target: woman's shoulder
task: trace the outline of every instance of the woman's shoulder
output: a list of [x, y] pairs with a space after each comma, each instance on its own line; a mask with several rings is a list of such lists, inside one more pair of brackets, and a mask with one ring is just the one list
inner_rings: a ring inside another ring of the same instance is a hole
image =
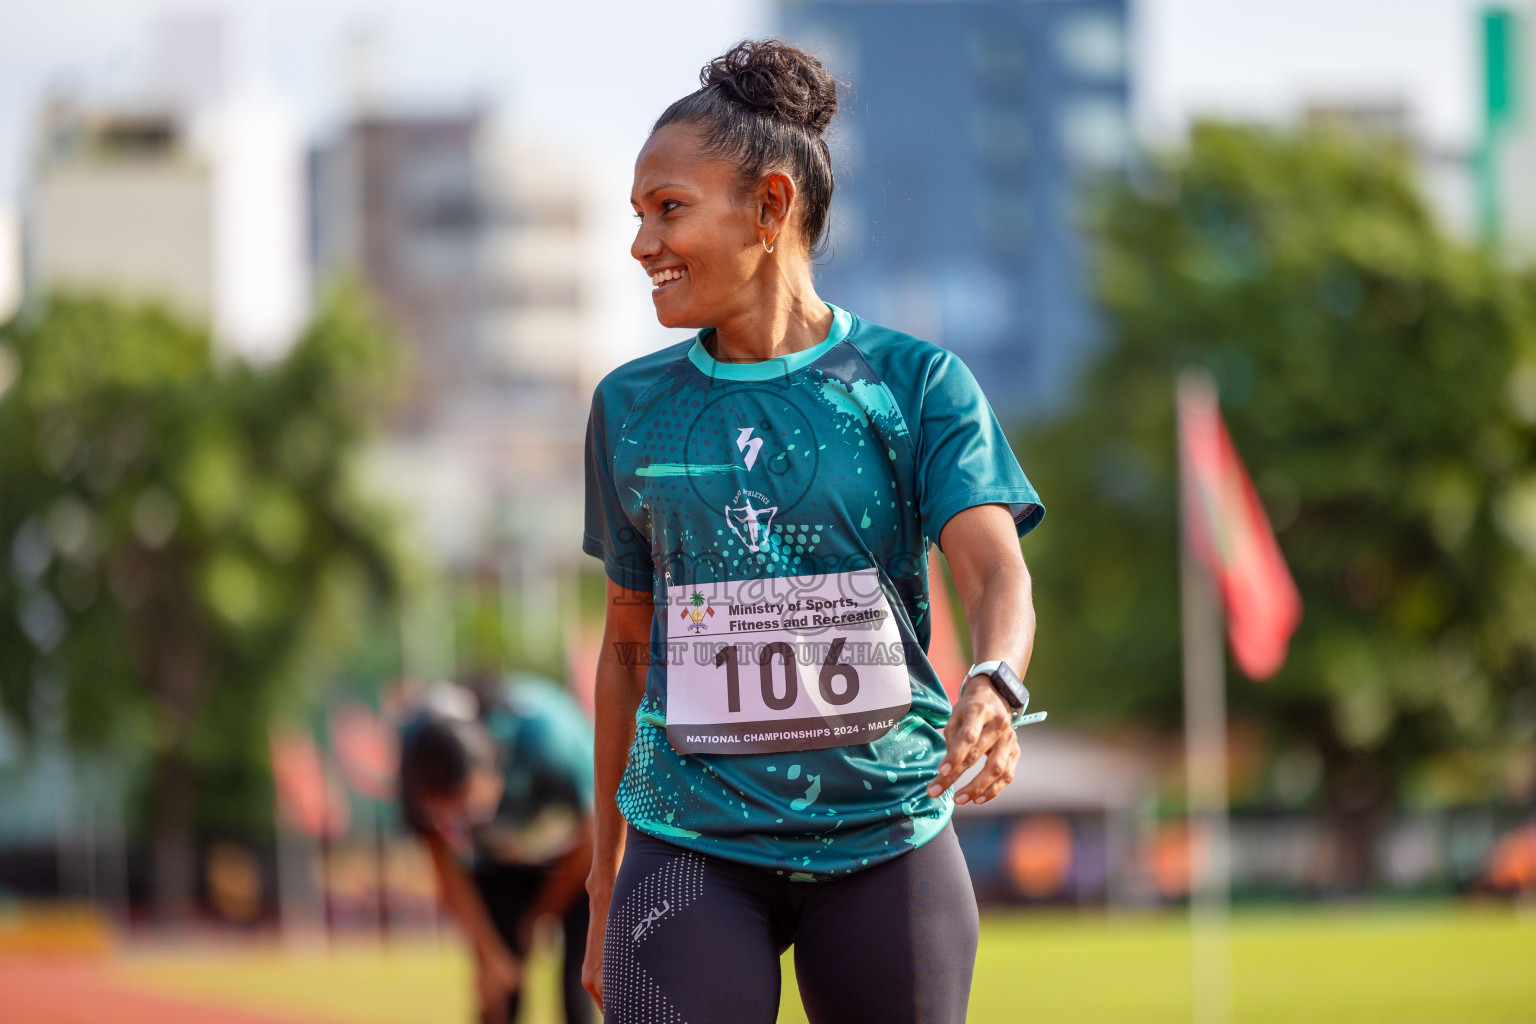
[[935, 342], [872, 321], [852, 312], [853, 327], [848, 339], [886, 380], [899, 379], [905, 380], [922, 379], [926, 372], [959, 359], [952, 351]]

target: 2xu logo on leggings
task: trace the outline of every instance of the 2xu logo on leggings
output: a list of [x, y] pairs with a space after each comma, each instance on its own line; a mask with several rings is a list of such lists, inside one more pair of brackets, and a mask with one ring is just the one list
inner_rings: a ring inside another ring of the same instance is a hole
[[910, 706], [911, 686], [904, 658], [850, 658], [851, 652], [903, 650], [903, 642], [875, 568], [813, 576], [674, 585], [668, 588], [669, 635], [687, 641], [687, 657], [669, 660], [667, 671], [667, 730], [670, 743], [682, 753], [756, 753], [797, 751], [865, 743], [878, 738], [899, 722]]

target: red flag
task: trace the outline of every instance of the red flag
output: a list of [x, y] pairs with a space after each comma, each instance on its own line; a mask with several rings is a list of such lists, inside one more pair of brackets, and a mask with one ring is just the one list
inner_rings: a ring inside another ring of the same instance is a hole
[[1196, 554], [1217, 580], [1227, 615], [1228, 637], [1236, 664], [1251, 678], [1261, 680], [1272, 676], [1284, 662], [1289, 641], [1301, 618], [1301, 600], [1262, 506], [1221, 419], [1213, 386], [1203, 377], [1188, 375], [1179, 384], [1179, 423], [1184, 514], [1184, 530]]
[[339, 781], [326, 770], [315, 742], [308, 734], [292, 728], [274, 728], [269, 735], [272, 768], [278, 801], [283, 817], [290, 826], [308, 835], [333, 837], [344, 835], [349, 827], [349, 806]]
[[355, 792], [372, 799], [385, 800], [393, 796], [398, 760], [395, 737], [382, 718], [364, 705], [355, 701], [346, 701], [333, 710], [329, 717], [331, 743], [344, 776]]

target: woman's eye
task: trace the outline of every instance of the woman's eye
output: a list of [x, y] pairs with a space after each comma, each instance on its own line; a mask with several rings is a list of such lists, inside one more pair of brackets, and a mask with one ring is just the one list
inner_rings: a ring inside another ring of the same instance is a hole
[[660, 205], [663, 213], [670, 213], [676, 208], [681, 206], [680, 201], [670, 200], [665, 200]]

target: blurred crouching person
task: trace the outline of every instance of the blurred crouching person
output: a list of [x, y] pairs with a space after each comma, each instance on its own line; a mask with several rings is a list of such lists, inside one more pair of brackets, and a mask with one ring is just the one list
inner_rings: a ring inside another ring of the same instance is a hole
[[590, 1024], [595, 1009], [580, 980], [589, 913], [585, 882], [592, 858], [593, 732], [587, 717], [556, 683], [527, 676], [515, 676], [506, 681], [479, 679], [471, 687], [437, 686], [403, 720], [400, 738], [400, 792], [405, 821], [429, 849], [442, 899], [467, 934], [475, 954], [478, 1002], [481, 1024], [509, 1024], [517, 1019], [526, 961], [540, 922], [554, 918], [562, 928], [562, 991], [567, 1024]]

